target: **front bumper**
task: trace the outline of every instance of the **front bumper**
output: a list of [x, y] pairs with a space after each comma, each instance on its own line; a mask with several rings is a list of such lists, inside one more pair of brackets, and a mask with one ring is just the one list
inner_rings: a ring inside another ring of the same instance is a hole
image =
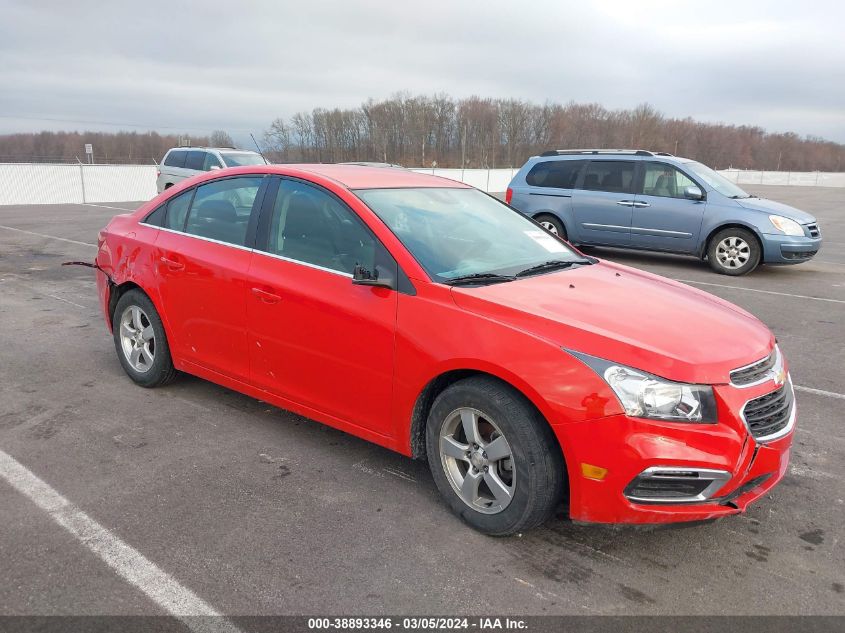
[[[775, 486], [787, 472], [794, 425], [790, 426], [789, 432], [774, 441], [759, 442], [752, 437], [739, 413], [746, 402], [774, 390], [776, 386], [771, 382], [749, 388], [719, 386], [715, 388], [719, 409], [719, 423], [710, 425], [681, 424], [631, 418], [621, 414], [584, 422], [552, 425], [566, 456], [570, 485], [569, 513], [572, 519], [579, 522], [640, 524], [707, 520], [741, 512]], [[637, 493], [632, 494], [632, 483], [645, 472], [663, 469], [721, 473], [700, 500], [691, 498], [684, 502], [648, 500], [641, 502]], [[591, 477], [596, 471], [583, 465], [598, 467], [598, 472], [606, 471], [602, 479]]]
[[792, 264], [806, 262], [816, 255], [822, 244], [822, 237], [793, 236], [765, 234], [762, 236], [763, 246], [763, 262], [769, 264]]

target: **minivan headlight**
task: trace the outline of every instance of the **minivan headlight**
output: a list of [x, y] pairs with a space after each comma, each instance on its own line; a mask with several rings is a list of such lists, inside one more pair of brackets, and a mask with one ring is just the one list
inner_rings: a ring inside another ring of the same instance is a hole
[[566, 350], [583, 362], [600, 376], [610, 387], [616, 395], [628, 416], [669, 421], [693, 423], [715, 423], [717, 419], [717, 409], [712, 386], [673, 382], [634, 368], [570, 350]]
[[782, 216], [770, 215], [769, 219], [775, 228], [787, 235], [794, 236], [804, 236], [804, 231], [800, 224], [793, 220]]

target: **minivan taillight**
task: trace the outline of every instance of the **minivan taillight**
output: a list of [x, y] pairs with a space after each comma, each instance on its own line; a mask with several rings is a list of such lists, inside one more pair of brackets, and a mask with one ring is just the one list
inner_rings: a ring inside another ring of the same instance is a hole
[[512, 200], [513, 194], [513, 192], [512, 188], [507, 188], [506, 192], [505, 201], [508, 204], [510, 204]]

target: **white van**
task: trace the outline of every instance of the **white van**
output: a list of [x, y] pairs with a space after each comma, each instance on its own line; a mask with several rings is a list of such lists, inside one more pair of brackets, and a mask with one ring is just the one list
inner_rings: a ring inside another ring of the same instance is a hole
[[159, 167], [157, 179], [157, 192], [161, 192], [182, 180], [203, 172], [230, 167], [257, 165], [264, 165], [267, 161], [259, 154], [253, 151], [227, 148], [190, 147], [192, 148], [173, 148], [167, 151]]

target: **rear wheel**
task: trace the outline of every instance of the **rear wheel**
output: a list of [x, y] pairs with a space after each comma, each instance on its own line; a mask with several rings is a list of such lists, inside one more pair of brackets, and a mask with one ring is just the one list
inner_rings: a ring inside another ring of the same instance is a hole
[[740, 276], [751, 272], [758, 266], [761, 258], [761, 251], [760, 246], [754, 234], [745, 229], [731, 227], [718, 232], [711, 238], [708, 248], [708, 261], [712, 269], [717, 273], [734, 276]]
[[535, 527], [550, 517], [563, 496], [565, 477], [562, 455], [549, 426], [539, 413], [516, 390], [490, 377], [473, 377], [455, 383], [442, 392], [434, 402], [428, 420], [426, 437], [428, 461], [437, 487], [452, 511], [477, 530], [492, 535], [508, 535]]
[[141, 290], [133, 289], [122, 295], [116, 305], [113, 320], [113, 332], [115, 347], [120, 361], [125, 371], [134, 382], [144, 387], [156, 387], [170, 382], [176, 376], [162, 322], [151, 300]]
[[534, 219], [549, 232], [560, 237], [565, 240], [567, 237], [567, 233], [565, 227], [560, 219], [553, 215], [549, 214], [539, 214]]

